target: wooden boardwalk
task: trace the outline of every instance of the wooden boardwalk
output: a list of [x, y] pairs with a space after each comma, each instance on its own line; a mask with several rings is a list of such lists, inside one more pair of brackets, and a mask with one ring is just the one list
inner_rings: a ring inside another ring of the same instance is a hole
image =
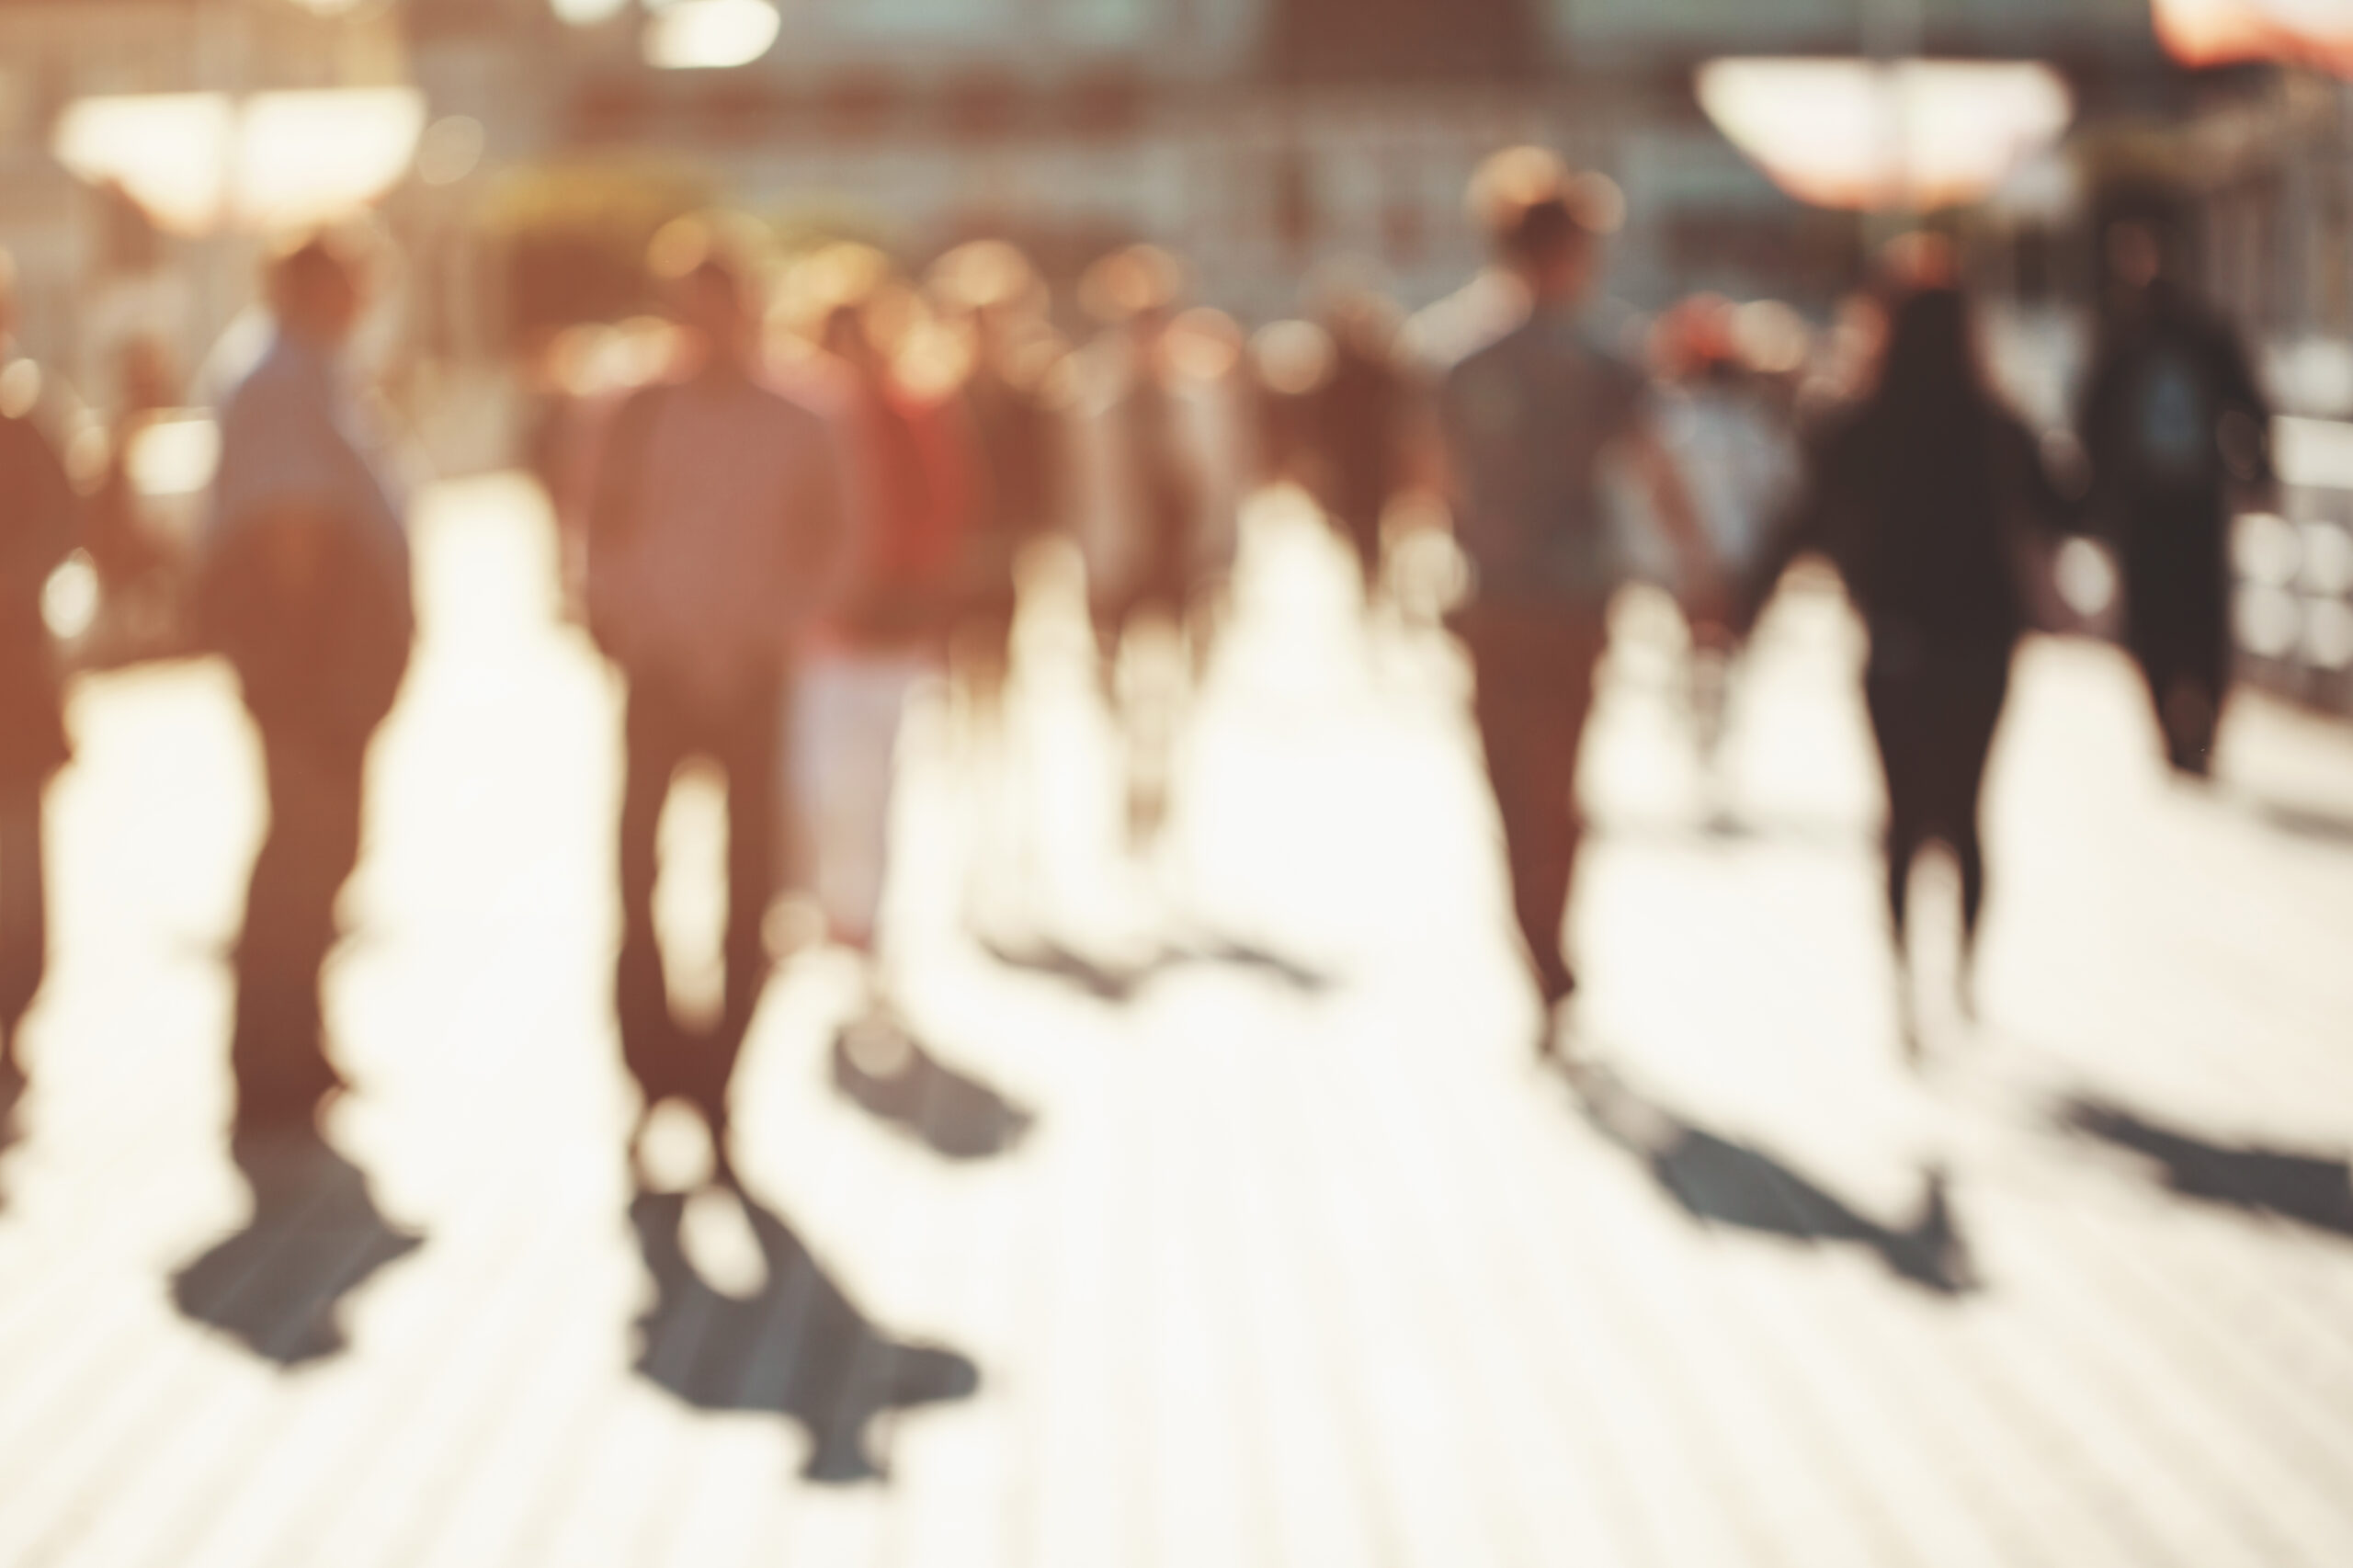
[[[2353, 734], [2256, 699], [2234, 711], [2217, 790], [2169, 784], [2121, 663], [2080, 643], [2029, 648], [1995, 759], [1983, 1019], [1931, 1006], [1926, 1069], [1903, 1067], [1876, 898], [1875, 788], [1853, 686], [1854, 634], [1829, 599], [1793, 595], [1762, 634], [1716, 785], [1693, 763], [1675, 701], [1672, 632], [1636, 601], [1601, 704], [1586, 791], [1599, 830], [1572, 921], [1588, 984], [1578, 1032], [1608, 1071], [1582, 1086], [1535, 1070], [1453, 659], [1434, 638], [1358, 632], [1336, 556], [1278, 514], [1252, 534], [1233, 635], [1195, 719], [1169, 844], [1147, 863], [1121, 855], [1102, 722], [1047, 605], [1012, 718], [1028, 778], [951, 773], [942, 722], [914, 734], [892, 921], [904, 996], [933, 1065], [836, 1058], [831, 1039], [858, 986], [839, 954], [797, 958], [773, 986], [737, 1082], [737, 1153], [752, 1201], [705, 1190], [632, 1197], [619, 1150], [631, 1108], [608, 1012], [614, 690], [549, 608], [544, 528], [518, 487], [496, 481], [439, 492], [419, 539], [426, 642], [378, 761], [378, 810], [331, 1004], [354, 1080], [326, 1147], [244, 1149], [256, 1204], [224, 1144], [225, 949], [256, 826], [251, 748], [218, 670], [156, 666], [87, 680], [74, 702], [81, 757], [54, 794], [58, 960], [28, 1038], [38, 1080], [0, 1170], [0, 1568], [428, 1564], [1503, 1565], [2201, 1568], [2353, 1562]], [[710, 951], [716, 802], [689, 790], [672, 810], [664, 916], [679, 952]], [[1019, 867], [1018, 897], [967, 899], [973, 859]], [[695, 1131], [674, 1127], [661, 1147], [691, 1188]], [[1011, 849], [1000, 801], [1036, 803]]]

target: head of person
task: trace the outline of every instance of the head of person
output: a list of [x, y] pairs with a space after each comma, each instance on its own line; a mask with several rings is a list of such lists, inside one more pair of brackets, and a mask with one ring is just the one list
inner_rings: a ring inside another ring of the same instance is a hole
[[1540, 306], [1563, 306], [1579, 303], [1590, 290], [1595, 274], [1593, 236], [1582, 224], [1564, 196], [1549, 196], [1527, 205], [1497, 240], [1498, 256], [1527, 287], [1532, 301]]
[[1374, 285], [1344, 278], [1322, 288], [1314, 316], [1339, 349], [1369, 359], [1384, 360], [1393, 354], [1404, 317], [1393, 299]]
[[837, 301], [824, 312], [819, 335], [820, 347], [835, 360], [861, 377], [871, 379], [881, 378], [888, 366], [870, 327], [866, 300], [858, 299]]
[[339, 347], [349, 339], [368, 303], [364, 268], [352, 248], [328, 233], [310, 235], [280, 250], [271, 258], [265, 276], [267, 304], [281, 332], [327, 348]]
[[659, 290], [665, 312], [679, 331], [689, 369], [695, 372], [745, 368], [756, 347], [756, 315], [752, 303], [747, 267], [723, 244], [717, 231], [700, 220], [689, 218], [669, 224], [657, 234], [648, 253], [648, 270]]
[[1653, 369], [1664, 380], [1690, 385], [1734, 380], [1743, 368], [1736, 331], [1737, 307], [1721, 295], [1699, 294], [1677, 302], [1658, 317], [1650, 333], [1649, 347]]
[[835, 241], [800, 257], [785, 276], [777, 295], [776, 319], [789, 324], [792, 337], [830, 359], [835, 368], [870, 384], [880, 385], [890, 378], [893, 335], [882, 329], [897, 324], [886, 304], [896, 305], [906, 293], [890, 257], [875, 247], [856, 241]]
[[1880, 409], [1929, 433], [1949, 436], [1992, 403], [1967, 295], [1949, 281], [1902, 290], [1890, 300], [1872, 400]]
[[750, 307], [744, 278], [733, 265], [714, 256], [704, 259], [670, 286], [668, 304], [672, 319], [706, 362], [739, 365], [748, 353], [753, 340], [754, 313]]
[[2125, 221], [2110, 225], [2105, 238], [2105, 258], [2109, 278], [2127, 290], [2144, 290], [2156, 281], [2163, 272], [2164, 254], [2162, 242], [2154, 227], [2144, 221]]
[[147, 334], [130, 338], [119, 349], [118, 362], [122, 407], [127, 414], [139, 414], [170, 406], [175, 402], [178, 381], [169, 351], [159, 339]]
[[1492, 154], [1474, 173], [1466, 200], [1472, 220], [1485, 235], [1498, 264], [1517, 278], [1539, 307], [1574, 305], [1588, 292], [1597, 276], [1598, 239], [1614, 226], [1623, 206], [1616, 187], [1600, 175], [1578, 175], [1548, 148], [1520, 145]]
[[1151, 244], [1134, 244], [1102, 257], [1090, 267], [1080, 283], [1080, 302], [1087, 313], [1101, 324], [1144, 344], [1154, 343], [1175, 318], [1188, 288], [1186, 265], [1174, 254]]
[[1017, 247], [1004, 240], [985, 239], [962, 244], [942, 256], [928, 273], [929, 292], [941, 314], [970, 325], [984, 360], [995, 363], [1021, 335], [1029, 323], [1046, 314], [1051, 295], [1030, 261]]

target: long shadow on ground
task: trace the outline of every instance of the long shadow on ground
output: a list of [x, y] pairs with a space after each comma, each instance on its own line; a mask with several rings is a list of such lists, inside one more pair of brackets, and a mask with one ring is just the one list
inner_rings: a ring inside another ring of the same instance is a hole
[[808, 1430], [813, 1445], [802, 1475], [813, 1481], [840, 1483], [879, 1477], [884, 1472], [870, 1453], [867, 1428], [872, 1418], [889, 1410], [970, 1397], [979, 1386], [979, 1373], [971, 1359], [951, 1351], [894, 1341], [870, 1324], [780, 1217], [735, 1187], [766, 1267], [766, 1284], [750, 1299], [724, 1293], [698, 1274], [683, 1244], [687, 1195], [640, 1192], [629, 1213], [656, 1297], [638, 1324], [641, 1336], [639, 1372], [693, 1407], [712, 1411], [775, 1413], [792, 1418]]
[[1009, 1152], [1026, 1134], [1034, 1118], [985, 1083], [960, 1072], [927, 1052], [895, 1019], [874, 1017], [856, 1021], [837, 1034], [832, 1051], [832, 1075], [835, 1088], [870, 1114], [916, 1139], [945, 1158], [961, 1161], [983, 1159]]
[[1108, 1004], [1127, 1005], [1165, 973], [1189, 967], [1222, 967], [1259, 973], [1303, 994], [1318, 994], [1332, 989], [1334, 978], [1266, 949], [1222, 938], [1167, 947], [1148, 958], [1126, 963], [1107, 962], [1051, 941], [1014, 947], [987, 942], [983, 945], [993, 960], [1004, 966], [1060, 980]]
[[1662, 1188], [1696, 1221], [1806, 1241], [1850, 1244], [1874, 1253], [1895, 1276], [1940, 1295], [1958, 1296], [1979, 1287], [1966, 1244], [1957, 1228], [1940, 1172], [1927, 1171], [1921, 1213], [1910, 1225], [1899, 1230], [1867, 1217], [1768, 1152], [1706, 1131], [1598, 1068], [1573, 1070], [1570, 1077], [1587, 1119], [1609, 1139], [1641, 1158]]
[[[29, 1092], [29, 1083], [27, 1076], [14, 1068], [4, 1053], [0, 1053], [0, 1155], [5, 1155], [23, 1135], [22, 1106]], [[0, 1193], [0, 1206], [5, 1206], [5, 1193]], [[0, 1046], [0, 1052], [5, 1052], [5, 1046]]]
[[261, 1358], [289, 1368], [329, 1358], [347, 1347], [338, 1319], [341, 1303], [383, 1267], [419, 1247], [422, 1239], [394, 1227], [376, 1208], [363, 1173], [308, 1128], [237, 1134], [231, 1151], [253, 1194], [254, 1212], [246, 1224], [182, 1268], [173, 1279], [173, 1298], [183, 1315], [225, 1333]]
[[2259, 801], [2256, 808], [2260, 819], [2274, 829], [2305, 840], [2341, 848], [2353, 848], [2353, 818], [2323, 809], [2278, 801]]
[[2154, 1162], [2165, 1185], [2178, 1194], [2253, 1211], [2271, 1213], [2343, 1235], [2353, 1236], [2353, 1166], [2347, 1160], [2256, 1145], [2234, 1146], [2213, 1142], [2154, 1122], [2113, 1104], [2086, 1097], [2070, 1101], [2060, 1111], [2063, 1124], [2078, 1132], [2131, 1151]]

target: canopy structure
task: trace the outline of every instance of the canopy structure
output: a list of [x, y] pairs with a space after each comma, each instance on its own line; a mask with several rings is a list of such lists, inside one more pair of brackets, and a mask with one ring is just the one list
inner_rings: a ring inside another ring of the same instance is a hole
[[656, 0], [651, 4], [641, 47], [647, 63], [660, 70], [723, 70], [749, 64], [764, 56], [775, 44], [781, 29], [781, 16], [770, 0]]
[[1697, 80], [1699, 100], [1717, 128], [1786, 191], [1809, 204], [1843, 210], [1922, 211], [1977, 201], [1993, 193], [2019, 165], [2055, 144], [2073, 118], [2073, 97], [2057, 71], [2036, 62], [1877, 61], [1835, 58], [1724, 58], [1701, 66]]
[[2265, 60], [2307, 64], [2353, 78], [2353, 5], [2345, 0], [2154, 0], [2154, 22], [2160, 40], [2170, 54], [2186, 64], [2206, 66]]
[[395, 185], [409, 169], [426, 118], [424, 97], [413, 88], [387, 87], [261, 93], [240, 98], [219, 93], [96, 97], [74, 101], [60, 118], [52, 146], [61, 162], [85, 182], [119, 187], [161, 228], [193, 236], [228, 228], [287, 229], [330, 221], [364, 208]]

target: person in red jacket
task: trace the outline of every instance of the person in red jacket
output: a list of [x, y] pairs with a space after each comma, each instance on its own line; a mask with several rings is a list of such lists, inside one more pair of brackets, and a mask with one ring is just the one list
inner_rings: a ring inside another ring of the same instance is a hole
[[952, 382], [927, 360], [934, 339], [915, 297], [875, 252], [845, 244], [809, 259], [801, 286], [825, 381], [845, 434], [860, 526], [840, 607], [821, 630], [819, 665], [805, 692], [796, 734], [813, 842], [816, 892], [833, 936], [868, 957], [870, 971], [868, 1006], [844, 1029], [843, 1049], [856, 1053], [860, 1040], [882, 1042], [865, 1060], [891, 1071], [913, 1060], [914, 1043], [898, 1021], [880, 931], [890, 851], [889, 820], [899, 735], [912, 698], [941, 676], [950, 636], [967, 604], [970, 531], [979, 494], [980, 463]]

